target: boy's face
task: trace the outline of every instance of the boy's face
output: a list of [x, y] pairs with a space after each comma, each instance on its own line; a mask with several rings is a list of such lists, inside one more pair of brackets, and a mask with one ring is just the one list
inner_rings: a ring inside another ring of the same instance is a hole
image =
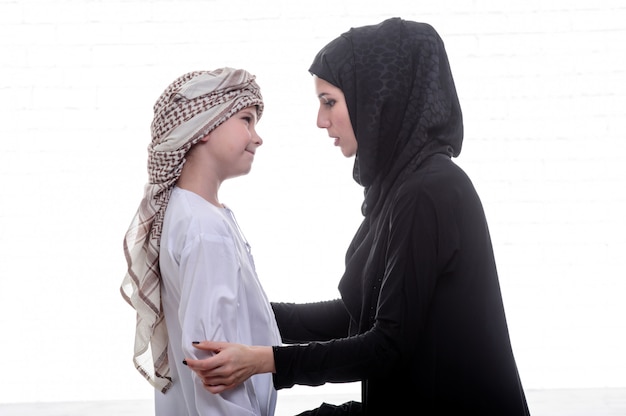
[[218, 176], [223, 180], [246, 174], [250, 172], [255, 153], [263, 141], [256, 131], [257, 113], [256, 107], [252, 106], [239, 111], [211, 132], [203, 141], [207, 140], [205, 145]]

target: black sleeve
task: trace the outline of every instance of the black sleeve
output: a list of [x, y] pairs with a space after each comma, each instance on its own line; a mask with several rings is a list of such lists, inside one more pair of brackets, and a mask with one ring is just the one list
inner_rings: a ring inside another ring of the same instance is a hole
[[393, 355], [393, 351], [384, 346], [389, 345], [381, 331], [372, 330], [362, 335], [322, 342], [312, 342], [306, 345], [290, 345], [273, 348], [275, 365], [277, 370], [273, 375], [273, 383], [276, 389], [289, 388], [296, 384], [314, 386], [321, 385], [327, 382], [352, 382], [364, 379], [366, 375], [387, 367], [384, 363], [388, 362], [385, 357], [385, 350]]
[[283, 342], [288, 343], [298, 343], [314, 341], [325, 341], [337, 338], [342, 338], [348, 336], [348, 331], [350, 319], [342, 301], [339, 299], [334, 300], [311, 303], [295, 304], [297, 303], [278, 303], [274, 302], [271, 304], [274, 311]]

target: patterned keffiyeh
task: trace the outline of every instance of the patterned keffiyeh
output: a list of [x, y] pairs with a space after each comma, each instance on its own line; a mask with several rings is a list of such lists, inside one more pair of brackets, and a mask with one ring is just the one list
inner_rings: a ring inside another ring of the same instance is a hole
[[149, 148], [148, 167], [149, 181], [145, 186], [143, 198], [124, 238], [124, 249], [128, 270], [121, 286], [121, 295], [138, 312], [133, 361], [139, 372], [158, 390], [165, 393], [171, 385], [167, 354], [168, 337], [161, 305], [160, 287], [159, 248], [162, 223], [171, 192], [179, 177], [189, 149], [202, 138], [237, 112], [251, 106], [256, 106], [259, 120], [263, 111], [263, 100], [254, 76], [243, 69], [222, 68], [212, 71], [197, 71], [188, 73], [175, 80], [163, 93], [154, 106], [154, 118], [152, 124], [152, 140]]

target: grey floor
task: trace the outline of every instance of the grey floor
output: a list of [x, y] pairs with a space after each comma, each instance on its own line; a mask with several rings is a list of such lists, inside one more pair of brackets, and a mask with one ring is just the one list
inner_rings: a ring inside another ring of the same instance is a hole
[[[532, 416], [598, 416], [619, 415], [626, 416], [626, 388], [617, 389], [527, 390], [527, 398]], [[121, 416], [153, 416], [154, 410], [152, 402], [148, 400], [137, 401], [80, 402], [60, 403], [32, 403], [0, 404], [0, 416]], [[351, 399], [348, 395], [338, 394], [324, 397], [312, 394], [300, 395], [283, 395], [279, 394], [279, 402], [276, 412], [276, 416], [288, 416], [315, 407], [323, 400], [332, 403], [338, 404]]]

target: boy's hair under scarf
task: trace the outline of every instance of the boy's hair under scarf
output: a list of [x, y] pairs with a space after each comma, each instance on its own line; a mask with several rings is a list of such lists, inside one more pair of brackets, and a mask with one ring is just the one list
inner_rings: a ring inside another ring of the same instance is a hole
[[213, 71], [197, 71], [188, 73], [175, 80], [163, 93], [154, 105], [154, 117], [151, 128], [152, 140], [149, 148], [148, 166], [149, 182], [145, 185], [143, 198], [124, 238], [124, 249], [128, 270], [120, 289], [122, 296], [137, 312], [137, 320], [133, 360], [136, 368], [155, 388], [164, 393], [168, 390], [172, 383], [167, 356], [168, 337], [161, 305], [160, 288], [159, 247], [163, 218], [172, 190], [180, 176], [187, 151], [201, 139], [240, 110], [256, 105], [259, 120], [263, 111], [263, 100], [254, 76], [242, 69], [221, 68]]

